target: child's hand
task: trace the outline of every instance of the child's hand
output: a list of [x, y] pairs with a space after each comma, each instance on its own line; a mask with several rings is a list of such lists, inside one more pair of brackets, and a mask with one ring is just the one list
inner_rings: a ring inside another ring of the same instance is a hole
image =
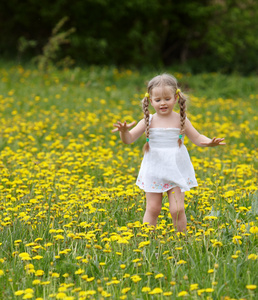
[[116, 124], [113, 124], [114, 127], [117, 127], [111, 131], [114, 132], [118, 132], [116, 131], [125, 132], [136, 124], [136, 121], [134, 121], [131, 123], [127, 125], [126, 121], [123, 123], [122, 124], [119, 120]]
[[222, 140], [223, 142], [224, 138], [216, 138], [214, 137], [211, 141], [207, 142], [202, 142], [200, 143], [204, 146], [211, 147], [213, 147], [221, 145], [226, 145], [226, 143], [222, 143]]

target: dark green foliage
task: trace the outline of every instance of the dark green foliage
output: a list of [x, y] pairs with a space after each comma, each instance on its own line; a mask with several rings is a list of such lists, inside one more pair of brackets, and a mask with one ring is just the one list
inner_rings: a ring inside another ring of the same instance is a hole
[[217, 71], [228, 72], [237, 71], [244, 73], [257, 72], [258, 68], [257, 58], [258, 44], [257, 34], [258, 30], [258, 2], [254, 0], [184, 0], [180, 1], [166, 0], [129, 0], [125, 1], [109, 0], [58, 0], [54, 1], [46, 0], [42, 1], [30, 0], [10, 0], [0, 2], [0, 18], [3, 25], [1, 29], [0, 54], [13, 57], [17, 55], [18, 50], [21, 46], [18, 41], [27, 41], [24, 45], [27, 58], [42, 54], [42, 49], [51, 35], [52, 29], [63, 16], [69, 16], [69, 22], [65, 25], [64, 32], [73, 26], [77, 31], [70, 37], [71, 43], [62, 47], [62, 56], [72, 56], [78, 63], [97, 64], [135, 65], [140, 66], [147, 65], [158, 66], [180, 64], [186, 64], [192, 72], [207, 71]]

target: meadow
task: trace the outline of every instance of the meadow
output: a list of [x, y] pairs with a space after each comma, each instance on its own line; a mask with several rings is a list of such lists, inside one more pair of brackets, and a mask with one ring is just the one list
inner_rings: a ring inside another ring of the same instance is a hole
[[0, 299], [81, 299], [224, 299], [257, 299], [258, 271], [257, 261], [258, 209], [257, 174], [257, 113], [258, 95], [257, 76], [241, 77], [237, 75], [205, 74], [193, 75], [189, 73], [184, 74], [170, 70], [189, 96], [189, 102], [187, 116], [200, 132], [210, 137], [225, 137], [227, 143], [226, 147], [206, 148], [195, 147], [187, 138], [185, 142], [195, 169], [199, 186], [186, 193], [185, 206], [188, 223], [186, 233], [176, 233], [168, 209], [168, 201], [165, 194], [161, 213], [155, 232], [142, 223], [145, 206], [145, 194], [134, 185], [143, 155], [144, 136], [132, 145], [124, 145], [117, 134], [110, 133], [116, 120], [131, 122], [142, 118], [141, 103], [147, 81], [155, 75], [155, 71], [120, 70], [113, 67], [94, 67], [59, 70], [53, 69], [43, 74], [32, 67], [1, 64], [0, 71], [0, 151]]

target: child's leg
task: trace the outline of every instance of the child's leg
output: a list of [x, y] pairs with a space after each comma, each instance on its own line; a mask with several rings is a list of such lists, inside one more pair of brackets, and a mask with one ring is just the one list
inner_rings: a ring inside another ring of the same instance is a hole
[[184, 206], [184, 194], [179, 187], [175, 187], [167, 192], [168, 195], [170, 212], [173, 220], [174, 225], [177, 230], [177, 231], [181, 232], [186, 230], [187, 219], [186, 218]]
[[156, 225], [158, 216], [159, 216], [161, 210], [162, 204], [162, 193], [146, 193], [146, 209], [143, 220], [143, 223], [149, 223], [149, 225], [157, 226]]

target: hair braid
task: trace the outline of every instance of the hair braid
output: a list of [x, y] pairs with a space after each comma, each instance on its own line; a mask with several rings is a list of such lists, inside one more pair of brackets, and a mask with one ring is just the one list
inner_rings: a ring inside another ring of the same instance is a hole
[[148, 143], [149, 135], [149, 110], [148, 108], [149, 104], [148, 97], [145, 96], [143, 100], [142, 101], [142, 107], [144, 115], [145, 125], [146, 131], [145, 129], [146, 134], [146, 138], [147, 140], [143, 148], [144, 153], [149, 151], [149, 141]]
[[[184, 93], [179, 92], [178, 94], [179, 98], [180, 114], [180, 136], [181, 136], [185, 133], [185, 129], [186, 113], [186, 97], [182, 94]], [[182, 137], [178, 139], [178, 143], [179, 147], [182, 145]]]

